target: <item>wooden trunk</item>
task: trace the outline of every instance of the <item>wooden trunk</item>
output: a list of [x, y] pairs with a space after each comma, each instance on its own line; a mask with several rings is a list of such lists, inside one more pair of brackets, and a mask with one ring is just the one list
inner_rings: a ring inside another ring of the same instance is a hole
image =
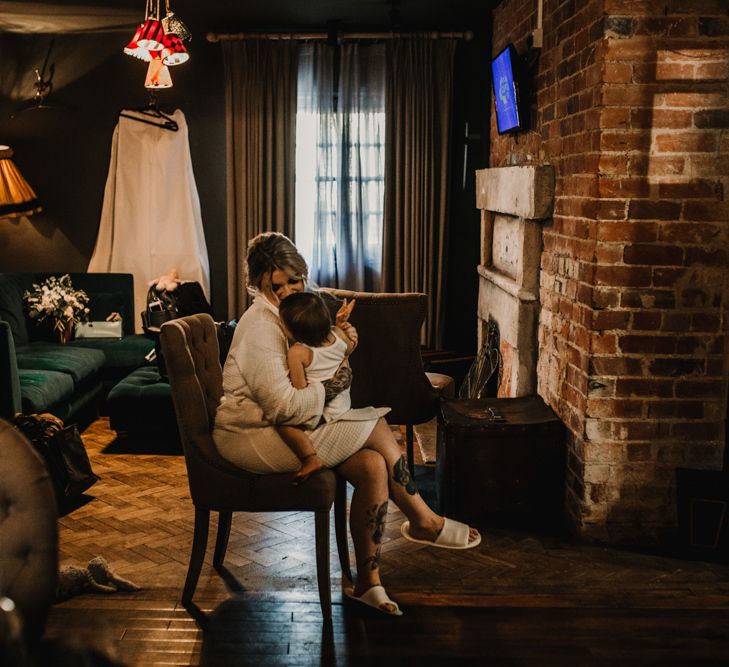
[[436, 485], [440, 509], [445, 515], [474, 522], [552, 530], [561, 527], [564, 498], [565, 449], [563, 424], [539, 396], [538, 397], [443, 400], [438, 428]]

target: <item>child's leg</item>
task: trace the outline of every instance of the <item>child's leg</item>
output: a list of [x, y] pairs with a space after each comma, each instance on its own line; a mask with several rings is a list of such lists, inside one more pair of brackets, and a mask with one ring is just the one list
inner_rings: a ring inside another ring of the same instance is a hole
[[294, 478], [294, 484], [300, 483], [306, 480], [313, 472], [324, 467], [313, 446], [310, 439], [303, 429], [295, 426], [288, 426], [280, 425], [275, 428], [285, 443], [298, 457], [302, 464], [300, 469]]

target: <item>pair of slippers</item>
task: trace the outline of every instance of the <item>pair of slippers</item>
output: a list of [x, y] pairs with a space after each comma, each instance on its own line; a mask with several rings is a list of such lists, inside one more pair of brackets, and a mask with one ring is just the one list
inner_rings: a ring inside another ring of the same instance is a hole
[[[448, 549], [469, 549], [477, 546], [482, 542], [480, 533], [474, 540], [469, 542], [469, 526], [457, 521], [446, 518], [443, 528], [435, 540], [423, 540], [412, 537], [409, 530], [409, 521], [405, 521], [401, 527], [401, 534], [408, 540], [416, 543]], [[347, 598], [390, 616], [401, 616], [402, 612], [394, 601], [389, 598], [383, 586], [378, 585], [372, 587], [360, 596], [355, 596], [352, 587], [346, 587], [343, 592]]]

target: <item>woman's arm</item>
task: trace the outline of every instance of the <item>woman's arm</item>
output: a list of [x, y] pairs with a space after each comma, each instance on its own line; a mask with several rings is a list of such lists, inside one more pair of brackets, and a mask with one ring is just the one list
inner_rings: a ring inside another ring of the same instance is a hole
[[287, 362], [287, 341], [275, 314], [266, 308], [253, 305], [244, 315], [238, 325], [244, 327], [239, 343], [231, 351], [251, 398], [261, 409], [265, 421], [271, 424], [300, 424], [315, 427], [321, 416], [324, 405], [325, 391], [321, 383], [313, 382], [302, 389], [295, 389], [291, 382]]

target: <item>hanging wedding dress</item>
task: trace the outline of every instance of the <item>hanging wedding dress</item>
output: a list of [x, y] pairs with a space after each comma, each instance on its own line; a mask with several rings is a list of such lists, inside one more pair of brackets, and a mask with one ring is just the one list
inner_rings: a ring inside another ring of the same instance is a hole
[[191, 162], [186, 121], [183, 112], [178, 109], [171, 116], [180, 128], [176, 132], [121, 116], [113, 134], [110, 164], [105, 190], [98, 237], [88, 268], [88, 272], [117, 272], [133, 274], [135, 293], [135, 328], [141, 332], [141, 312], [146, 308], [146, 296], [149, 282], [175, 268], [182, 280], [199, 282], [209, 301], [209, 264], [202, 223], [200, 205]]

